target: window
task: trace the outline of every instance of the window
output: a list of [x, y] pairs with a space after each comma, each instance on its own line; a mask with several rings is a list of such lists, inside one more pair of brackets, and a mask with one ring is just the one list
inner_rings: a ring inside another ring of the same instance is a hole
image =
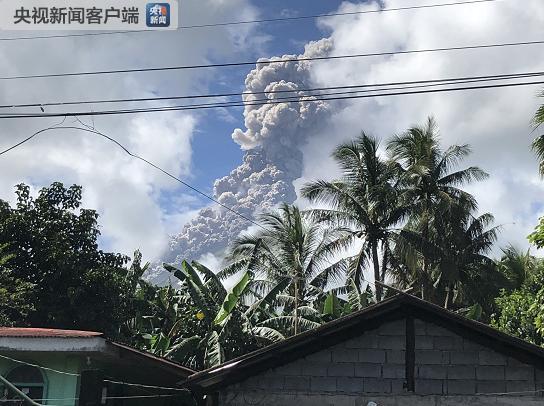
[[[44, 398], [45, 388], [44, 376], [38, 368], [24, 365], [26, 366], [19, 366], [11, 370], [6, 376], [7, 379], [29, 397], [35, 400]], [[19, 397], [6, 387], [2, 386], [2, 400], [11, 399], [18, 399]], [[8, 403], [12, 406], [19, 405], [19, 404], [23, 405], [24, 403], [14, 402], [12, 401]]]

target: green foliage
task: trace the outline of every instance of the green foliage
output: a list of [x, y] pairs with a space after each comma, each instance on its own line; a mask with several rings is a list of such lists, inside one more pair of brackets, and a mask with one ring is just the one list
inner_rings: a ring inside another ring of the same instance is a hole
[[[309, 183], [303, 187], [302, 194], [311, 201], [328, 205], [328, 209], [316, 209], [311, 212], [313, 217], [327, 226], [342, 230], [345, 235], [339, 236], [338, 245], [343, 248], [350, 245], [355, 241], [363, 242], [360, 251], [348, 261], [349, 267], [347, 278], [352, 279], [358, 287], [362, 287], [364, 279], [363, 272], [368, 263], [371, 261], [375, 280], [384, 281], [387, 267], [389, 248], [394, 236], [393, 228], [408, 214], [408, 205], [400, 200], [400, 192], [398, 188], [398, 166], [384, 159], [379, 152], [379, 142], [376, 138], [363, 133], [355, 141], [338, 146], [333, 153], [333, 157], [342, 171], [342, 177], [331, 182], [320, 180]], [[377, 299], [381, 301], [382, 289], [379, 285], [375, 288]], [[380, 249], [384, 254], [381, 266], [379, 256]]]
[[523, 290], [517, 290], [512, 293], [503, 292], [496, 300], [499, 311], [494, 317], [492, 321], [492, 325], [502, 331], [539, 345], [544, 343], [542, 335], [538, 333], [536, 324], [535, 323], [537, 315], [534, 308], [532, 307], [536, 300], [536, 294]]
[[335, 319], [341, 316], [343, 311], [340, 301], [334, 292], [330, 292], [327, 296], [324, 304], [323, 315], [327, 316], [331, 316], [331, 318]]
[[190, 367], [200, 369], [217, 365], [226, 359], [230, 359], [257, 347], [257, 338], [252, 331], [252, 326], [245, 315], [247, 308], [241, 301], [250, 288], [253, 277], [252, 273], [246, 270], [238, 281], [228, 293], [213, 271], [194, 260], [190, 265], [187, 261], [183, 261], [180, 268], [165, 263], [164, 268], [173, 273], [181, 282], [180, 288], [167, 287], [158, 289], [153, 313], [141, 318], [140, 323], [142, 327], [143, 348], [158, 355], [169, 357]]
[[32, 284], [23, 281], [13, 276], [12, 272], [6, 268], [6, 264], [13, 258], [13, 255], [7, 255], [2, 253], [6, 251], [7, 245], [2, 245], [0, 248], [0, 326], [9, 326], [22, 324], [30, 312], [34, 311], [34, 304], [32, 300], [33, 288]]
[[348, 307], [344, 309], [344, 313], [349, 313], [361, 310], [368, 306], [372, 303], [372, 292], [369, 286], [363, 291], [357, 286], [353, 280], [350, 280], [348, 287], [348, 294], [347, 292], [348, 304], [347, 302]]
[[544, 217], [540, 217], [537, 225], [532, 233], [527, 237], [530, 243], [535, 245], [538, 248], [543, 248], [544, 246]]
[[[326, 289], [330, 284], [343, 282], [347, 267], [347, 261], [343, 259], [333, 261], [333, 257], [344, 248], [351, 238], [343, 229], [324, 230], [310, 217], [301, 212], [297, 207], [284, 204], [278, 210], [261, 214], [258, 219], [263, 228], [252, 234], [243, 235], [233, 243], [229, 258], [232, 264], [219, 276], [224, 278], [246, 269], [251, 271], [267, 283], [253, 284], [253, 293], [258, 296], [260, 315], [253, 305], [248, 315], [273, 318], [282, 317], [273, 324], [279, 329], [278, 333], [284, 336], [289, 336], [303, 330], [302, 323], [306, 326], [321, 322], [315, 315], [306, 316], [298, 312], [298, 308], [309, 307], [319, 308], [327, 296]], [[286, 319], [294, 322], [293, 329], [285, 324]], [[256, 327], [271, 326], [257, 323]]]
[[496, 301], [498, 309], [492, 320], [492, 325], [497, 328], [507, 333], [514, 335], [538, 345], [544, 345], [544, 330], [543, 326], [544, 302], [544, 260], [533, 258], [534, 266], [520, 287], [510, 291], [503, 289]]
[[222, 324], [229, 316], [232, 312], [236, 306], [241, 297], [244, 293], [249, 283], [253, 277], [253, 274], [249, 271], [247, 271], [226, 296], [221, 307], [214, 320], [214, 324]]
[[66, 189], [62, 183], [54, 183], [49, 187], [41, 189], [36, 198], [32, 197], [29, 186], [22, 184], [16, 186], [17, 201], [15, 207], [11, 207], [6, 201], [0, 201], [0, 245], [6, 245], [5, 249], [10, 258], [4, 265], [7, 280], [17, 281], [20, 293], [32, 287], [32, 298], [27, 302], [33, 305], [24, 307], [17, 324], [64, 328], [72, 328], [102, 331], [111, 336], [119, 337], [121, 326], [132, 313], [132, 297], [134, 293], [134, 281], [128, 277], [128, 271], [125, 266], [129, 259], [121, 254], [107, 253], [99, 250], [97, 240], [100, 234], [97, 223], [98, 213], [81, 207], [81, 187], [74, 185]]
[[[81, 207], [81, 187], [55, 183], [32, 197], [28, 185], [18, 185], [16, 206], [0, 201], [0, 324], [5, 325], [30, 325], [98, 330], [160, 356], [167, 357], [197, 370], [210, 367], [362, 309], [395, 293], [395, 289], [382, 290], [382, 285], [375, 283], [373, 292], [364, 276], [371, 269], [375, 281], [387, 282], [472, 319], [482, 321], [537, 344], [544, 345], [544, 261], [512, 247], [505, 248], [499, 262], [487, 257], [498, 233], [491, 214], [476, 215], [478, 202], [461, 187], [488, 175], [477, 167], [458, 168], [471, 151], [467, 144], [442, 148], [434, 119], [430, 119], [422, 126], [415, 126], [388, 141], [383, 154], [377, 139], [364, 133], [353, 141], [338, 146], [332, 154], [342, 173], [338, 180], [309, 182], [302, 190], [303, 195], [321, 208], [303, 212], [293, 205], [282, 204], [278, 209], [260, 214], [257, 218], [261, 226], [256, 232], [240, 236], [229, 249], [226, 267], [216, 272], [195, 261], [163, 266], [179, 280], [175, 286], [155, 287], [141, 279], [149, 265], [142, 263], [142, 254], [136, 251], [130, 267], [128, 257], [98, 249], [98, 213]], [[539, 248], [544, 246], [544, 218], [528, 239]], [[544, 160], [544, 135], [532, 145], [540, 158]], [[535, 125], [544, 122], [543, 106], [535, 117]], [[349, 258], [346, 253], [354, 247], [359, 249]]]
[[424, 126], [416, 126], [393, 138], [387, 146], [392, 159], [400, 166], [402, 174], [400, 180], [403, 198], [411, 203], [410, 216], [400, 235], [395, 254], [398, 258], [400, 266], [393, 270], [396, 280], [405, 286], [411, 286], [417, 289], [422, 298], [448, 307], [452, 306], [460, 293], [460, 289], [470, 277], [471, 268], [478, 268], [477, 272], [482, 272], [490, 261], [483, 256], [495, 239], [496, 229], [483, 230], [494, 220], [488, 213], [476, 219], [472, 214], [478, 208], [474, 197], [459, 187], [468, 183], [486, 178], [487, 174], [478, 167], [470, 167], [463, 169], [456, 169], [460, 162], [471, 153], [469, 145], [453, 145], [445, 149], [441, 148], [437, 125], [431, 117]]
[[[541, 135], [534, 139], [532, 144], [532, 148], [536, 155], [539, 161], [539, 171], [541, 176], [544, 176], [544, 135]], [[533, 244], [539, 248], [544, 247], [544, 217], [541, 217], [534, 231], [528, 236], [528, 240]], [[544, 105], [541, 105], [536, 112], [533, 118], [532, 123], [535, 130], [541, 126], [544, 122]], [[544, 98], [544, 92], [539, 95]]]

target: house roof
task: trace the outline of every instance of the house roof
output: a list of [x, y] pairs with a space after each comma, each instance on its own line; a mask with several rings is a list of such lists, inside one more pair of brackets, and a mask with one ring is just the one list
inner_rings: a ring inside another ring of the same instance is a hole
[[162, 369], [168, 370], [171, 372], [176, 373], [184, 377], [186, 377], [195, 374], [195, 371], [176, 362], [157, 356], [148, 352], [136, 349], [127, 345], [111, 341], [106, 342], [118, 350], [125, 358], [130, 357], [139, 362], [153, 362]]
[[197, 373], [189, 377], [183, 384], [191, 389], [205, 393], [243, 380], [264, 371], [290, 362], [310, 354], [360, 335], [366, 331], [374, 329], [386, 322], [411, 317], [424, 320], [441, 326], [482, 345], [515, 358], [522, 362], [544, 367], [544, 349], [515, 337], [508, 335], [480, 322], [474, 321], [408, 294], [400, 294], [359, 311], [325, 324], [319, 327], [237, 358], [218, 366]]
[[0, 337], [4, 337], [47, 338], [84, 338], [99, 337], [103, 335], [102, 333], [90, 331], [71, 330], [67, 330], [43, 328], [29, 328], [7, 327], [0, 327]]
[[[129, 346], [106, 339], [101, 332], [40, 328], [20, 328], [0, 327], [0, 351], [49, 352], [90, 352], [101, 353], [142, 365], [152, 366], [178, 376], [180, 380], [195, 373], [195, 371], [175, 362]], [[69, 339], [86, 339], [75, 341]]]

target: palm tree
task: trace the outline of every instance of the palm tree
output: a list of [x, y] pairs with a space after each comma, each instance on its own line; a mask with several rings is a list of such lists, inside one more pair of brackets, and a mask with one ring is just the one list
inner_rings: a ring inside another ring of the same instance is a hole
[[[488, 175], [481, 169], [473, 166], [460, 170], [454, 170], [460, 161], [471, 153], [469, 145], [453, 145], [443, 151], [440, 146], [437, 126], [433, 118], [429, 118], [424, 126], [415, 126], [390, 141], [387, 147], [392, 159], [398, 162], [403, 172], [402, 178], [403, 198], [412, 206], [407, 228], [411, 230], [420, 232], [423, 240], [428, 240], [433, 231], [431, 225], [440, 223], [436, 220], [447, 215], [453, 209], [462, 208], [467, 214], [476, 209], [477, 204], [473, 196], [458, 187], [472, 181], [485, 179]], [[430, 260], [424, 252], [421, 259], [422, 265], [418, 279], [421, 284], [422, 299], [429, 288], [429, 268]], [[435, 234], [440, 235], [440, 230], [435, 230]]]
[[[400, 223], [408, 212], [408, 206], [400, 204], [398, 166], [382, 158], [379, 153], [379, 144], [376, 138], [363, 133], [355, 141], [338, 146], [332, 154], [342, 171], [342, 179], [331, 181], [318, 180], [305, 185], [301, 193], [312, 202], [329, 204], [330, 209], [316, 209], [311, 211], [314, 218], [320, 221], [343, 230], [347, 235], [342, 243], [351, 243], [362, 239], [362, 246], [357, 255], [351, 258], [348, 278], [353, 280], [357, 287], [361, 287], [364, 277], [363, 272], [367, 262], [372, 261], [375, 282], [383, 282], [387, 271], [391, 243], [394, 236], [394, 227]], [[375, 290], [377, 301], [382, 299], [382, 287], [376, 283]], [[383, 254], [381, 266], [379, 254], [380, 250]]]
[[509, 290], [513, 290], [520, 289], [523, 285], [535, 271], [538, 266], [538, 259], [530, 254], [529, 249], [526, 251], [522, 251], [511, 245], [510, 245], [502, 249], [503, 254], [501, 258], [497, 263], [498, 269], [507, 279], [509, 283]]
[[[317, 325], [305, 316], [309, 313], [316, 315], [311, 306], [314, 300], [323, 298], [323, 292], [328, 284], [341, 281], [347, 269], [346, 261], [342, 259], [332, 263], [333, 258], [341, 249], [349, 237], [343, 234], [343, 230], [324, 230], [317, 224], [304, 216], [297, 207], [283, 204], [278, 211], [263, 213], [257, 217], [262, 228], [255, 233], [243, 235], [234, 242], [231, 248], [230, 257], [232, 264], [220, 273], [219, 277], [226, 278], [242, 269], [249, 269], [257, 275], [263, 275], [268, 282], [263, 283], [261, 291], [257, 295], [280, 284], [284, 284], [285, 294], [278, 295], [278, 299], [283, 301], [285, 315], [274, 322], [284, 325], [291, 323], [295, 329], [286, 331], [286, 335], [297, 334], [303, 329], [313, 328]], [[305, 314], [300, 314], [302, 307]]]
[[[540, 135], [533, 141], [532, 146], [533, 149], [537, 155], [540, 161], [539, 166], [539, 171], [542, 177], [544, 174], [544, 135]], [[544, 104], [539, 107], [534, 116], [532, 122], [535, 130], [544, 123]], [[544, 97], [544, 92], [539, 96]]]
[[[530, 243], [536, 245], [538, 249], [544, 247], [544, 217], [540, 217], [539, 222], [532, 233], [528, 237]], [[533, 140], [532, 147], [533, 150], [536, 154], [539, 160], [539, 171], [541, 176], [544, 177], [544, 135], [541, 135]], [[532, 123], [535, 130], [544, 123], [544, 103], [538, 109], [533, 118]], [[544, 98], [544, 91], [539, 95]]]
[[463, 207], [452, 211], [445, 217], [438, 217], [430, 228], [432, 232], [426, 237], [419, 233], [408, 230], [403, 230], [402, 235], [405, 239], [413, 243], [415, 248], [421, 251], [428, 260], [429, 267], [434, 275], [435, 298], [442, 296], [444, 307], [449, 309], [458, 297], [461, 303], [466, 299], [475, 295], [473, 291], [482, 288], [474, 281], [481, 280], [480, 275], [484, 273], [496, 273], [496, 267], [494, 261], [486, 256], [496, 240], [498, 227], [490, 227], [494, 219], [492, 215], [488, 213], [476, 217], [466, 212]]

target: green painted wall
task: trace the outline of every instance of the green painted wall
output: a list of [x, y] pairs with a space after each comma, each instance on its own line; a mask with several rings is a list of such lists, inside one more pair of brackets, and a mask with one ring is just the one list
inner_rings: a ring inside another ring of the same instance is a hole
[[[62, 374], [47, 370], [41, 370], [45, 380], [45, 389], [44, 394], [45, 398], [51, 400], [40, 403], [63, 406], [73, 406], [77, 403], [74, 399], [78, 394], [78, 376], [74, 376]], [[2, 353], [7, 356], [11, 355], [16, 359], [62, 371], [73, 373], [79, 373], [81, 364], [80, 357], [63, 353], [35, 353], [30, 357], [19, 354]], [[21, 364], [0, 358], [0, 374], [6, 376], [10, 370]]]

